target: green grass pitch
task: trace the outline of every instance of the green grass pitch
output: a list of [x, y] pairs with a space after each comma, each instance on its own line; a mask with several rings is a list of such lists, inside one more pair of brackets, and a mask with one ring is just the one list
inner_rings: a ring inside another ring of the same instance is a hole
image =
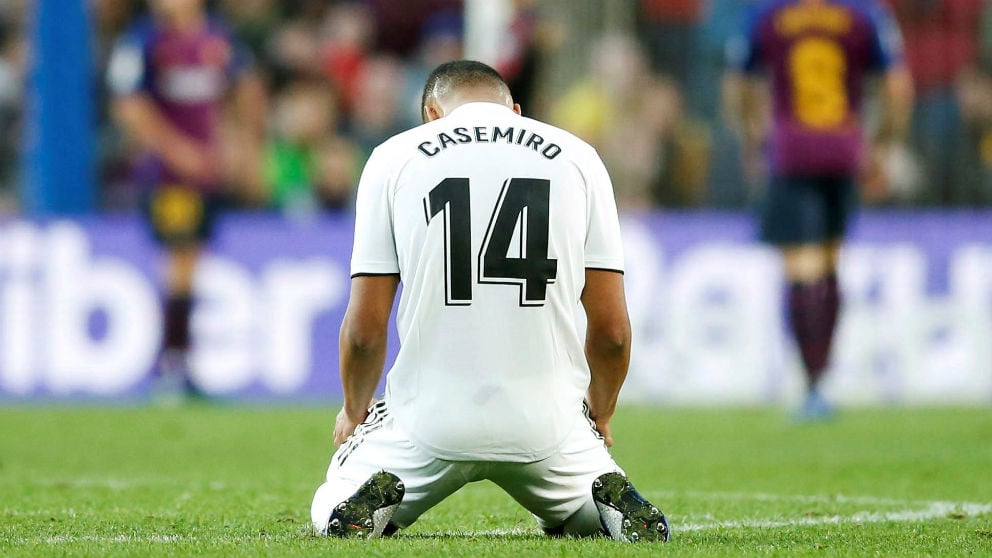
[[0, 556], [473, 556], [855, 556], [992, 555], [992, 408], [848, 410], [830, 424], [791, 425], [780, 409], [691, 410], [622, 406], [614, 422], [615, 456], [641, 491], [663, 508], [672, 522], [673, 540], [667, 545], [624, 545], [607, 540], [550, 540], [541, 536], [530, 517], [490, 483], [472, 484], [390, 540], [345, 541], [314, 538], [309, 532], [309, 502], [329, 460], [333, 410], [211, 405], [178, 408], [0, 407]]

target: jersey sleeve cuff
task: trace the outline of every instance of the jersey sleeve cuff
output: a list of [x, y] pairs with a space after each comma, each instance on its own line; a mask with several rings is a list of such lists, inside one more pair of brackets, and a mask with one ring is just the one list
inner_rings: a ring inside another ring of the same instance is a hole
[[624, 262], [621, 260], [587, 260], [584, 265], [585, 269], [608, 271], [611, 271], [623, 274], [625, 270]]
[[605, 272], [616, 273], [621, 275], [625, 275], [624, 271], [620, 269], [615, 269], [599, 267], [588, 267], [584, 268], [588, 271], [600, 271]]
[[391, 275], [399, 275], [400, 271], [397, 265], [393, 263], [387, 263], [381, 262], [375, 263], [367, 262], [365, 263], [353, 263], [351, 267], [351, 277], [362, 276]]

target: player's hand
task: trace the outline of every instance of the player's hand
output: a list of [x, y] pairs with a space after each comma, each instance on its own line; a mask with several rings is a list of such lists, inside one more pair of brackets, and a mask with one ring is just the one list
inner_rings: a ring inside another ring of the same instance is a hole
[[[358, 425], [362, 423], [367, 418], [369, 411], [366, 409], [360, 419], [357, 417], [350, 417], [346, 411], [346, 406], [343, 406], [336, 418], [334, 430], [334, 445], [339, 446], [345, 442], [354, 432]], [[377, 402], [373, 397], [368, 406], [369, 409]]]
[[365, 417], [360, 420], [355, 420], [348, 416], [343, 406], [336, 418], [334, 432], [334, 445], [339, 446], [345, 442], [354, 432], [358, 425], [362, 423]]
[[609, 421], [608, 419], [604, 420], [600, 419], [593, 419], [595, 424], [596, 429], [604, 439], [604, 441], [607, 447], [612, 447], [614, 443], [611, 433]]
[[885, 170], [885, 163], [886, 149], [885, 145], [876, 143], [868, 146], [860, 171], [859, 180], [863, 201], [869, 204], [883, 202], [890, 195], [888, 179]]
[[220, 179], [222, 169], [218, 158], [209, 147], [198, 142], [186, 139], [172, 143], [163, 153], [163, 157], [171, 170], [187, 180], [197, 182], [213, 182]]

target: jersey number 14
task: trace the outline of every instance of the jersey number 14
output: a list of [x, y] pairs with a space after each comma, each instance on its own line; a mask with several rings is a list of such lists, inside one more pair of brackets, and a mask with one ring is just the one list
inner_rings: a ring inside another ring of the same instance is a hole
[[[557, 259], [548, 259], [550, 181], [543, 179], [516, 178], [505, 181], [492, 214], [478, 257], [478, 283], [517, 285], [520, 290], [520, 306], [542, 306], [546, 300], [547, 288], [557, 277]], [[470, 182], [468, 178], [447, 178], [434, 187], [424, 199], [425, 214], [428, 224], [439, 214], [443, 215], [444, 231], [445, 279], [446, 305], [455, 306], [470, 305], [473, 297], [472, 258], [471, 240], [472, 236]], [[519, 257], [508, 257], [510, 246], [515, 233], [519, 233]]]

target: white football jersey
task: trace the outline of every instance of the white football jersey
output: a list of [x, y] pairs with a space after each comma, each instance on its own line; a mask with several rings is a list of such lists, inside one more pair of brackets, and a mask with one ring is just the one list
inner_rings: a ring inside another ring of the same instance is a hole
[[518, 115], [501, 104], [469, 102], [442, 118], [393, 137], [372, 152], [358, 187], [352, 275], [399, 274], [402, 286], [397, 318], [401, 349], [387, 376], [386, 401], [397, 422], [414, 444], [441, 459], [528, 462], [551, 456], [574, 426], [589, 384], [589, 371], [575, 317], [587, 268], [624, 271], [619, 222], [611, 181], [600, 158], [591, 146], [561, 129]]

